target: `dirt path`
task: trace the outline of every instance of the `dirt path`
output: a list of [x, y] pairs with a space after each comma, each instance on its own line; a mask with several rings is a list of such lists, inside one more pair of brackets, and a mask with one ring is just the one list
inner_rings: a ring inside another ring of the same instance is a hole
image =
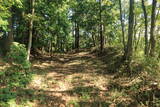
[[[13, 88], [12, 87], [11, 91], [7, 88], [5, 88], [6, 84], [2, 84], [1, 87], [0, 98], [2, 95], [0, 106], [4, 107], [1, 103], [8, 104], [12, 107], [146, 107], [149, 103], [150, 94], [153, 90], [149, 87], [151, 82], [152, 82], [151, 78], [147, 76], [146, 72], [135, 72], [134, 70], [134, 75], [130, 76], [129, 73], [125, 72], [125, 67], [122, 62], [122, 53], [117, 49], [111, 48], [107, 48], [104, 54], [98, 57], [93, 51], [93, 54], [89, 52], [84, 52], [64, 54], [56, 54], [52, 57], [42, 56], [32, 61], [32, 66], [30, 72], [21, 73], [19, 71], [14, 74], [14, 67], [10, 67], [10, 65], [0, 60], [0, 70], [6, 72], [6, 77], [3, 81], [9, 81], [6, 83], [11, 83], [17, 87]], [[156, 90], [156, 98], [155, 102], [159, 100], [159, 94], [160, 90]], [[18, 87], [18, 86], [23, 84], [27, 84], [27, 87]], [[12, 71], [10, 74], [10, 70]], [[28, 75], [24, 74], [27, 73]], [[23, 78], [20, 77], [23, 76]]]
[[28, 89], [33, 90], [35, 93], [31, 95], [34, 99], [32, 105], [34, 107], [88, 107], [108, 107], [110, 104], [110, 107], [115, 107], [112, 105], [117, 99], [124, 100], [120, 98], [123, 96], [124, 99], [123, 93], [115, 90], [109, 90], [110, 83], [113, 77], [112, 75], [106, 74], [106, 69], [107, 65], [102, 61], [97, 58], [93, 55], [88, 52], [81, 52], [74, 54], [56, 55], [52, 58], [47, 57], [41, 60], [35, 61], [33, 64], [33, 70], [34, 74], [32, 82], [28, 85]]

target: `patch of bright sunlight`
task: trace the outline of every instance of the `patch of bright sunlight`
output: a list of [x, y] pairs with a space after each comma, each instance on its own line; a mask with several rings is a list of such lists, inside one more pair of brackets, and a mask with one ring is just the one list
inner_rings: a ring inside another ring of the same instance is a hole
[[34, 67], [46, 68], [52, 65], [50, 64], [45, 62], [41, 64], [35, 64]]
[[36, 88], [42, 88], [43, 86], [43, 80], [44, 82], [43, 77], [36, 75], [32, 78], [34, 79], [32, 81], [29, 85], [29, 87]]
[[108, 90], [106, 86], [107, 83], [108, 85], [109, 80], [106, 78], [102, 76], [95, 78], [94, 82], [96, 86], [97, 87], [102, 90]]
[[78, 60], [73, 62], [66, 64], [70, 66], [73, 65], [77, 65], [81, 64], [81, 61]]
[[115, 100], [113, 101], [118, 100], [122, 100], [122, 97], [128, 96], [122, 91], [119, 91], [116, 89], [110, 92], [111, 100]]
[[81, 56], [88, 54], [88, 52], [80, 52], [82, 53], [78, 53], [78, 55], [83, 55]]
[[140, 83], [142, 81], [140, 77], [139, 77], [137, 78], [136, 78], [130, 81], [125, 83], [126, 84], [122, 84], [122, 86], [127, 86], [125, 87], [130, 86], [134, 84]]
[[58, 86], [61, 88], [58, 90], [62, 91], [66, 91], [70, 89], [71, 89], [70, 84], [63, 82], [59, 81], [61, 82], [58, 82]]
[[7, 67], [9, 67], [9, 65], [2, 61], [4, 60], [0, 59], [0, 70], [3, 70]]
[[136, 57], [142, 57], [144, 55], [144, 51], [143, 50], [139, 50], [135, 53], [134, 53]]

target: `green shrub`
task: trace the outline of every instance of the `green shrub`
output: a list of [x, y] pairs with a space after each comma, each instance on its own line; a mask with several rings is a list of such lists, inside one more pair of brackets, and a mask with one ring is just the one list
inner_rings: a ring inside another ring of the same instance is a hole
[[12, 100], [14, 100], [20, 96], [18, 96], [19, 94], [19, 90], [17, 89], [22, 89], [26, 88], [27, 84], [29, 84], [30, 80], [31, 82], [32, 76], [30, 72], [24, 72], [19, 69], [20, 68], [14, 67], [10, 67], [6, 69], [0, 73], [0, 86], [4, 86], [1, 88], [0, 89], [0, 107], [10, 107], [9, 101], [10, 102]]
[[10, 48], [10, 52], [7, 53], [7, 61], [8, 61], [17, 65], [21, 68], [26, 69], [30, 68], [30, 64], [31, 65], [29, 61], [25, 60], [27, 59], [27, 51], [25, 47], [25, 45], [15, 42], [13, 42]]
[[15, 100], [18, 96], [17, 93], [19, 93], [18, 89], [25, 88], [28, 83], [30, 82], [32, 77], [31, 72], [26, 72], [29, 71], [30, 65], [31, 65], [29, 61], [25, 60], [27, 59], [27, 51], [24, 45], [22, 44], [16, 43], [18, 42], [13, 42], [10, 48], [10, 50], [7, 54], [5, 59], [6, 59], [7, 62], [11, 63], [11, 66], [4, 69], [4, 70], [0, 72], [0, 86], [4, 86], [0, 89], [0, 107], [11, 107], [9, 106], [13, 104], [12, 103], [11, 101], [15, 102]]
[[1, 81], [0, 79], [0, 85], [4, 85], [10, 88], [20, 87], [21, 88], [25, 88], [26, 86], [30, 81], [32, 77], [30, 72], [23, 72], [22, 70], [22, 72], [18, 69], [15, 67], [12, 67], [8, 68], [0, 74]]
[[157, 72], [159, 67], [159, 60], [153, 57], [148, 57], [144, 59], [142, 63], [145, 69], [146, 72], [147, 70], [147, 72], [152, 74]]
[[4, 102], [2, 103], [7, 102], [11, 99], [15, 98], [16, 97], [16, 93], [11, 91], [11, 89], [9, 88], [4, 88], [0, 89], [0, 103]]

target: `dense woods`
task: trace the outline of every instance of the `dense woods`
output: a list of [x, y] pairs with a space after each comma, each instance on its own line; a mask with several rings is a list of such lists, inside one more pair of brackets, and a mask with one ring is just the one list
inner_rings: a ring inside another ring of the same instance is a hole
[[[0, 107], [73, 107], [160, 107], [160, 87], [159, 83], [160, 71], [160, 0], [0, 0]], [[43, 84], [50, 84], [44, 88]], [[48, 75], [51, 79], [46, 79]]]

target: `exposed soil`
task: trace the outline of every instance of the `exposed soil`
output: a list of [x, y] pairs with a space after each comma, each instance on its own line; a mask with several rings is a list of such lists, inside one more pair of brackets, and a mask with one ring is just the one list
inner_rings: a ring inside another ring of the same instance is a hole
[[91, 54], [88, 52], [78, 52], [80, 53], [68, 54], [58, 55], [54, 55], [52, 58], [48, 57], [44, 57], [33, 62], [33, 66], [32, 68], [34, 73], [34, 77], [32, 82], [31, 83], [28, 87], [29, 89], [36, 90], [37, 95], [41, 94], [42, 96], [43, 94], [42, 100], [35, 103], [37, 107], [62, 107], [66, 106], [73, 107], [107, 107], [110, 105], [110, 107], [114, 107], [117, 102], [120, 103], [122, 102], [131, 103], [131, 99], [127, 94], [122, 92], [122, 91], [116, 89], [112, 89], [114, 84], [112, 84], [114, 75], [112, 75], [106, 70], [112, 70], [110, 69], [113, 65], [113, 61], [116, 56], [114, 53], [110, 53], [110, 55], [106, 60], [111, 61], [107, 64], [104, 60], [103, 57], [97, 57], [93, 54]]

